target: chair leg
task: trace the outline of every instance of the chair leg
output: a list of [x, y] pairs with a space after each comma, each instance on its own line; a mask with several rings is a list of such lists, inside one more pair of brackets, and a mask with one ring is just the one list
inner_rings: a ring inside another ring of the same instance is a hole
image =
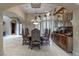
[[32, 50], [32, 47], [31, 48]]
[[23, 46], [24, 44], [24, 40], [22, 44]]
[[31, 49], [33, 49], [33, 45], [31, 43], [30, 47], [31, 45]]
[[39, 44], [39, 48], [40, 50], [40, 46]]

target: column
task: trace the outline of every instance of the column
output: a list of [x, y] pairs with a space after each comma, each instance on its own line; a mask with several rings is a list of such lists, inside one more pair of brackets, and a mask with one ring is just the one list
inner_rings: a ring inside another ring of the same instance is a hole
[[3, 55], [3, 21], [2, 23], [3, 17], [1, 12], [0, 15], [0, 55]]

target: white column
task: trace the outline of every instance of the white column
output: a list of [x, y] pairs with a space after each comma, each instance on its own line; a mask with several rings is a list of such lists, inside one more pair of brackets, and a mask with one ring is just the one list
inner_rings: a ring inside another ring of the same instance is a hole
[[16, 35], [19, 35], [19, 22], [17, 20], [16, 27]]
[[73, 53], [74, 55], [78, 55], [79, 57], [79, 7], [77, 10], [76, 8], [73, 12], [73, 22], [72, 20], [73, 26]]
[[22, 24], [20, 24], [20, 34], [22, 34]]
[[3, 17], [1, 12], [0, 14], [0, 55], [3, 55], [3, 25], [2, 27], [3, 24], [2, 19], [3, 21]]

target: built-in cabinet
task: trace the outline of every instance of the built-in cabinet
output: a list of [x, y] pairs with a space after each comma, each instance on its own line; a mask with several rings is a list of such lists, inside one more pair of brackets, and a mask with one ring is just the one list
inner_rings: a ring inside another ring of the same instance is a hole
[[52, 39], [57, 45], [63, 49], [68, 52], [72, 52], [73, 49], [72, 45], [73, 47], [73, 35], [72, 30], [73, 32], [72, 28], [73, 29], [72, 27], [67, 27], [63, 28], [66, 29], [62, 31], [62, 30], [52, 32], [51, 37]]
[[53, 16], [54, 14], [54, 20], [56, 23], [56, 27], [57, 27], [55, 31], [52, 32], [51, 37], [52, 39], [56, 44], [67, 52], [72, 52], [73, 48], [72, 50], [73, 46], [72, 48], [73, 42], [73, 32], [72, 19], [73, 14], [72, 11], [67, 9], [63, 7], [59, 7], [61, 8], [56, 9], [58, 8], [55, 8], [54, 12]]

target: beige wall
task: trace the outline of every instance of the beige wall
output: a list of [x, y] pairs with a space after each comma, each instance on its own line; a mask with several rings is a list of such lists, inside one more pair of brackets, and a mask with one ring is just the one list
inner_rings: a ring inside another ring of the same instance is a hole
[[75, 55], [79, 55], [79, 7], [77, 10], [76, 8], [73, 12], [73, 54]]
[[[7, 35], [11, 35], [11, 20], [13, 19], [9, 18], [11, 17], [3, 16], [3, 20], [5, 23], [3, 27], [3, 32], [6, 32]], [[9, 27], [9, 28], [8, 29], [8, 27]]]
[[32, 15], [29, 14], [25, 16], [27, 17], [24, 19], [26, 19], [24, 23], [27, 28], [28, 28], [30, 33], [31, 33], [32, 29], [34, 29], [35, 25], [31, 22], [32, 18], [33, 20], [35, 15], [32, 14]]
[[2, 19], [2, 13], [0, 13], [0, 55], [3, 55], [3, 34], [2, 34], [3, 32], [2, 23], [3, 25], [2, 21], [3, 17]]

